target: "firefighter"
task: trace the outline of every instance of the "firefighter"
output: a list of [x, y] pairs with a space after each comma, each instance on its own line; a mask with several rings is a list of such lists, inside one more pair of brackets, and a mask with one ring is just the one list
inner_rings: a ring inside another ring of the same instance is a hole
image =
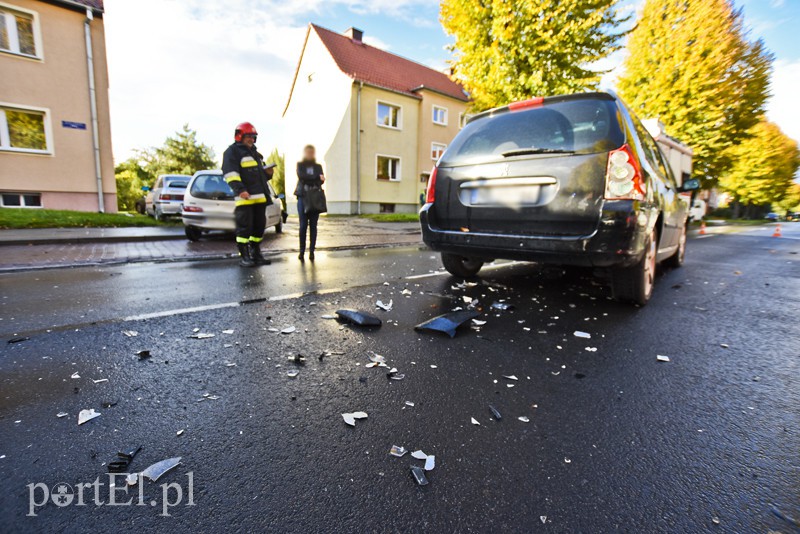
[[250, 122], [244, 122], [236, 126], [234, 138], [235, 142], [224, 151], [222, 168], [226, 182], [230, 185], [236, 197], [235, 204], [236, 240], [240, 258], [239, 266], [250, 267], [257, 265], [267, 265], [272, 263], [262, 255], [260, 247], [266, 224], [266, 207], [272, 203], [267, 183], [272, 177], [273, 169], [265, 166], [262, 155], [256, 149], [257, 130]]

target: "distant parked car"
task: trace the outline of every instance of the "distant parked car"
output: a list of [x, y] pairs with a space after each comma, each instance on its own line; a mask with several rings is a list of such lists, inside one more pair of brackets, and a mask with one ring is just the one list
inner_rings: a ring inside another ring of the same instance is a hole
[[644, 305], [652, 295], [657, 263], [663, 260], [676, 267], [684, 262], [689, 205], [679, 193], [699, 188], [699, 180], [688, 179], [679, 187], [660, 148], [627, 106], [613, 93], [600, 92], [531, 99], [481, 113], [471, 118], [445, 151], [429, 178], [426, 202], [420, 214], [424, 242], [433, 249], [441, 252], [444, 266], [454, 277], [474, 277], [485, 262], [500, 258], [564, 265], [582, 265], [609, 269], [615, 298]]
[[[214, 230], [233, 232], [235, 228], [234, 210], [235, 206], [235, 196], [229, 185], [224, 180], [222, 170], [203, 170], [196, 173], [191, 179], [185, 193], [181, 214], [187, 238], [192, 241], [198, 241], [204, 233]], [[275, 192], [269, 183], [269, 193], [274, 202], [266, 208], [267, 218], [267, 228], [274, 227], [277, 233], [281, 233], [283, 229], [282, 210], [280, 198]]]
[[182, 213], [180, 207], [183, 200], [184, 192], [191, 177], [187, 175], [160, 175], [156, 181], [153, 188], [147, 193], [145, 202], [147, 214], [156, 218], [156, 220], [163, 220], [168, 216], [178, 216]]
[[765, 216], [765, 219], [769, 221], [776, 222], [780, 220], [779, 214], [771, 212]]
[[135, 201], [135, 211], [140, 214], [144, 215], [146, 212], [146, 195], [143, 195]]

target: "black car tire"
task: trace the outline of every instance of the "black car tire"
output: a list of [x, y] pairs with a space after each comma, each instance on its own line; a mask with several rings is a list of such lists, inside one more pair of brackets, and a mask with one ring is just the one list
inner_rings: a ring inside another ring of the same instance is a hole
[[202, 231], [200, 228], [193, 226], [185, 226], [185, 234], [188, 239], [193, 242], [196, 242], [200, 240], [202, 236]]
[[657, 261], [657, 233], [654, 228], [645, 244], [645, 251], [642, 258], [636, 265], [626, 268], [616, 268], [612, 270], [612, 288], [615, 300], [629, 302], [642, 306], [646, 305], [652, 296], [655, 280]]
[[665, 265], [672, 268], [679, 268], [683, 265], [685, 258], [687, 235], [687, 230], [688, 222], [684, 225], [679, 243], [679, 247], [674, 255], [664, 261]]
[[442, 263], [447, 271], [454, 276], [462, 278], [472, 278], [479, 272], [485, 262], [472, 258], [467, 258], [459, 255], [447, 253], [441, 253]]
[[282, 234], [283, 232], [283, 223], [277, 223], [279, 224], [275, 225], [275, 230], [277, 234]]

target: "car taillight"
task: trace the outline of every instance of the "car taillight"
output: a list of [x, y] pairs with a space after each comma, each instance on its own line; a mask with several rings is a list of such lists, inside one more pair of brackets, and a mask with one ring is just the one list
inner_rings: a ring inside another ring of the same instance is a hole
[[614, 200], [623, 199], [644, 200], [646, 191], [641, 170], [637, 161], [630, 147], [626, 144], [619, 149], [609, 152], [607, 171], [605, 198]]
[[172, 200], [172, 195], [168, 194], [161, 194], [159, 197], [160, 200]]
[[434, 203], [435, 197], [435, 189], [437, 172], [438, 170], [436, 166], [434, 166], [428, 181], [426, 196], [426, 203], [430, 204]]
[[199, 212], [203, 212], [203, 208], [198, 206], [183, 206], [183, 211], [188, 212], [193, 212], [195, 213]]
[[543, 104], [544, 97], [537, 97], [526, 100], [512, 103], [507, 106], [510, 111], [516, 111], [533, 107], [537, 107]]

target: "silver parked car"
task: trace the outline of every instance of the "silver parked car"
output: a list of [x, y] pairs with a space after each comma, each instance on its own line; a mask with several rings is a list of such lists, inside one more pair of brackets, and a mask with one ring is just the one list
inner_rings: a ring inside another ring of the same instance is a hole
[[[222, 171], [218, 170], [205, 170], [196, 172], [186, 189], [181, 214], [187, 238], [192, 241], [198, 241], [204, 233], [215, 230], [230, 232], [235, 231], [235, 197], [233, 191], [224, 179]], [[269, 183], [269, 193], [274, 202], [266, 207], [267, 222], [266, 228], [275, 227], [276, 233], [281, 233], [283, 228], [282, 205], [280, 198]]]
[[180, 216], [181, 212], [181, 205], [184, 199], [184, 193], [191, 177], [187, 175], [160, 175], [156, 181], [152, 190], [148, 191], [145, 201], [145, 209], [147, 214], [156, 218], [156, 220], [162, 220], [168, 216]]

